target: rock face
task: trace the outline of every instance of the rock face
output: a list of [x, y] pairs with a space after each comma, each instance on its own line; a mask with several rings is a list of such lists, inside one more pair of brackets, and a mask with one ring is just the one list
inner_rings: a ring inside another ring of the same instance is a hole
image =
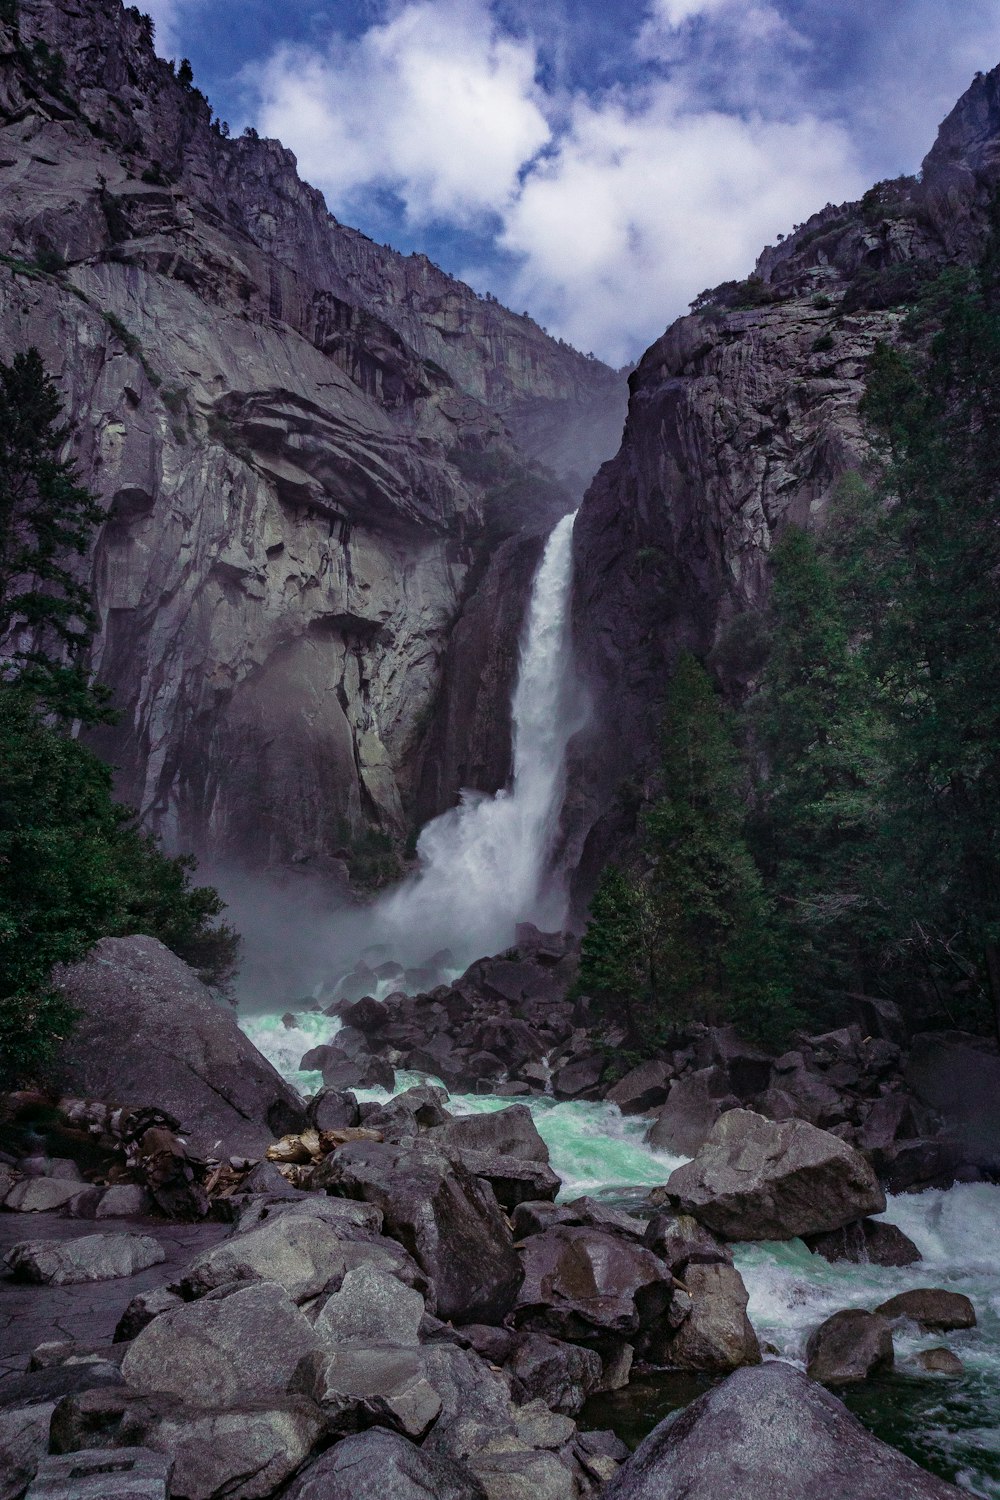
[[152, 1103], [176, 1116], [197, 1149], [210, 1152], [222, 1142], [227, 1153], [261, 1154], [274, 1137], [303, 1119], [301, 1100], [238, 1028], [232, 1009], [215, 1000], [190, 968], [155, 938], [102, 938], [84, 961], [59, 972], [57, 981], [78, 1014], [71, 1045], [58, 1062], [65, 1092], [120, 1105]]
[[884, 1211], [886, 1198], [870, 1166], [858, 1152], [828, 1133], [796, 1119], [776, 1124], [748, 1110], [732, 1110], [721, 1117], [696, 1158], [670, 1175], [666, 1189], [682, 1209], [716, 1233], [735, 1241], [778, 1240], [833, 1230], [864, 1215]]
[[[336, 223], [278, 141], [222, 138], [206, 101], [155, 56], [143, 17], [113, 0], [20, 0], [20, 51], [12, 27], [0, 22], [0, 252], [0, 343], [7, 352], [35, 343], [65, 396], [82, 477], [101, 493], [108, 516], [91, 563], [100, 627], [94, 663], [124, 712], [119, 726], [94, 738], [120, 772], [120, 793], [173, 842], [256, 865], [294, 861], [336, 874], [370, 828], [400, 834], [421, 773], [423, 728], [447, 678], [450, 634], [465, 609], [470, 623], [456, 661], [474, 638], [495, 640], [476, 705], [452, 698], [420, 796], [425, 813], [451, 803], [461, 780], [491, 789], [508, 776], [506, 712], [532, 544], [510, 561], [502, 607], [488, 559], [506, 537], [545, 529], [564, 512], [620, 438], [625, 389], [617, 376], [415, 256], [403, 257]], [[36, 42], [64, 59], [61, 85], [29, 60]], [[541, 458], [563, 477], [557, 484], [529, 466]]]
[[602, 1500], [656, 1500], [683, 1495], [686, 1500], [731, 1500], [735, 1496], [753, 1496], [755, 1500], [817, 1500], [817, 1496], [840, 1500], [956, 1500], [964, 1492], [926, 1472], [892, 1448], [873, 1438], [836, 1398], [789, 1365], [775, 1362], [739, 1371], [678, 1414], [666, 1419], [648, 1436], [603, 1492]]
[[876, 340], [894, 340], [907, 302], [942, 265], [974, 259], [984, 241], [990, 198], [1000, 177], [1000, 68], [978, 77], [948, 117], [918, 179], [878, 185], [859, 203], [826, 206], [758, 259], [755, 282], [719, 286], [651, 346], [630, 378], [631, 399], [622, 447], [589, 489], [575, 527], [574, 610], [579, 659], [591, 673], [597, 734], [575, 763], [568, 806], [568, 847], [581, 856], [576, 895], [584, 907], [600, 868], [634, 831], [633, 816], [615, 798], [624, 777], [640, 782], [656, 761], [665, 690], [681, 650], [708, 657], [726, 687], [737, 694], [762, 661], [757, 615], [768, 592], [768, 553], [786, 523], [818, 524], [842, 475], [862, 464], [865, 448], [857, 413], [866, 362]]

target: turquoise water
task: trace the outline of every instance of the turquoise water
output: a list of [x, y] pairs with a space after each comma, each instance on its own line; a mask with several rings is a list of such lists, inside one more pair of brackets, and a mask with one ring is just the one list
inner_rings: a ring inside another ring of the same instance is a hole
[[[738, 1247], [735, 1256], [750, 1297], [748, 1312], [763, 1345], [770, 1344], [781, 1357], [801, 1362], [808, 1334], [830, 1314], [847, 1307], [873, 1308], [901, 1290], [922, 1286], [946, 1287], [969, 1295], [978, 1313], [976, 1330], [923, 1336], [913, 1327], [897, 1330], [895, 1374], [854, 1389], [844, 1399], [874, 1432], [982, 1500], [1000, 1500], [1000, 1186], [967, 1184], [890, 1199], [884, 1218], [900, 1227], [918, 1245], [924, 1260], [909, 1269], [833, 1264], [811, 1254], [801, 1241]], [[456, 1114], [483, 1113], [526, 1102], [549, 1149], [552, 1168], [563, 1180], [561, 1199], [597, 1193], [622, 1204], [664, 1182], [681, 1159], [651, 1150], [642, 1140], [648, 1121], [622, 1117], [616, 1107], [607, 1103], [562, 1102], [536, 1097], [519, 1101], [494, 1095], [452, 1095], [448, 1107]], [[303, 1013], [290, 1031], [276, 1015], [242, 1019], [244, 1032], [295, 1087], [308, 1094], [322, 1086], [321, 1074], [298, 1071], [299, 1058], [310, 1047], [330, 1039], [339, 1024], [324, 1015]], [[652, 1374], [605, 1403], [601, 1420], [613, 1423], [629, 1441], [637, 1440], [669, 1411], [691, 1399], [702, 1386], [697, 1380]], [[958, 1379], [927, 1375], [913, 1358], [922, 1349], [944, 1344], [962, 1358], [966, 1373]], [[426, 1080], [423, 1075], [399, 1073], [396, 1092]], [[381, 1090], [357, 1091], [359, 1099], [382, 1100], [390, 1096]]]

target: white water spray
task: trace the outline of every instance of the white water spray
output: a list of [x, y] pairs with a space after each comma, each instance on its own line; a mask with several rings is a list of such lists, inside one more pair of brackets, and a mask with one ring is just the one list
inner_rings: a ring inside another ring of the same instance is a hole
[[549, 931], [564, 922], [566, 901], [564, 886], [549, 875], [548, 865], [565, 789], [565, 754], [570, 737], [582, 726], [584, 714], [573, 662], [570, 620], [573, 514], [558, 522], [548, 540], [534, 580], [521, 646], [519, 676], [512, 703], [513, 775], [511, 786], [492, 795], [462, 791], [460, 804], [425, 826], [417, 845], [420, 867], [415, 875], [377, 902], [375, 913], [378, 938], [395, 956], [430, 952], [436, 947], [449, 946], [461, 961], [504, 950], [514, 942], [516, 922], [529, 919]]

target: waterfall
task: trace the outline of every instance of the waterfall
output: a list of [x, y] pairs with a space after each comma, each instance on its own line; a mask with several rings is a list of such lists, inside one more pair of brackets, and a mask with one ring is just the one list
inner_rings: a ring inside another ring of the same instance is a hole
[[548, 864], [565, 790], [565, 754], [569, 738], [583, 725], [583, 702], [574, 671], [570, 622], [573, 515], [567, 515], [552, 530], [535, 576], [521, 642], [518, 680], [512, 702], [513, 774], [510, 786], [490, 795], [463, 790], [459, 805], [425, 825], [417, 845], [419, 867], [415, 874], [376, 903], [378, 937], [394, 955], [426, 953], [448, 946], [462, 962], [512, 946], [517, 921], [529, 920], [548, 930], [559, 926], [565, 918], [565, 889], [549, 874]]

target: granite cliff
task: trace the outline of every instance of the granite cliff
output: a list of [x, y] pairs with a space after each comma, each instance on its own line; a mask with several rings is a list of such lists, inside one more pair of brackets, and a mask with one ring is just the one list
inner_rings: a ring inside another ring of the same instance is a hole
[[859, 202], [827, 206], [759, 258], [752, 277], [707, 291], [646, 353], [631, 377], [629, 411], [621, 449], [601, 470], [584, 501], [575, 531], [575, 623], [580, 660], [588, 664], [600, 733], [576, 747], [565, 820], [566, 862], [578, 870], [577, 901], [583, 906], [601, 865], [631, 832], [644, 781], [656, 762], [664, 693], [678, 655], [685, 648], [708, 658], [731, 697], [739, 700], [761, 664], [761, 610], [768, 596], [768, 551], [786, 523], [820, 527], [840, 480], [866, 463], [866, 441], [857, 415], [867, 361], [877, 340], [895, 341], [908, 308], [944, 267], [974, 261], [982, 247], [1000, 177], [1000, 72], [999, 68], [976, 79], [945, 121], [918, 177], [877, 183]]
[[[101, 495], [108, 513], [90, 563], [100, 620], [93, 665], [113, 690], [122, 718], [96, 745], [119, 769], [119, 791], [168, 842], [260, 868], [293, 864], [342, 872], [342, 858], [374, 831], [400, 840], [413, 820], [447, 807], [463, 783], [492, 789], [508, 775], [510, 688], [524, 596], [542, 534], [574, 501], [620, 437], [625, 387], [610, 370], [549, 338], [538, 326], [450, 278], [421, 256], [403, 257], [336, 222], [278, 141], [224, 137], [205, 99], [154, 54], [148, 21], [116, 0], [19, 0], [0, 24], [0, 350], [37, 345], [64, 395], [81, 476]], [[473, 660], [475, 689], [455, 683]]]

